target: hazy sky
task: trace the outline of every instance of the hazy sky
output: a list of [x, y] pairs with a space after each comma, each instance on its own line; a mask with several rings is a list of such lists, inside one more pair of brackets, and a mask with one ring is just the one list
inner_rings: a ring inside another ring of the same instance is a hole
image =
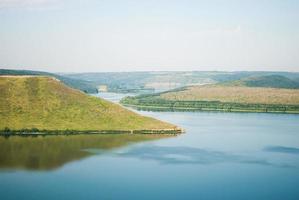
[[0, 0], [0, 68], [45, 70], [55, 72], [110, 71], [187, 70], [266, 70], [299, 71], [299, 0], [149, 0]]

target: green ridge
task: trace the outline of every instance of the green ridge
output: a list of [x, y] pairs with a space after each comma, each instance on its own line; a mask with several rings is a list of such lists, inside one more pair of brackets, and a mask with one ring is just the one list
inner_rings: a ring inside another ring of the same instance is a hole
[[267, 75], [267, 76], [247, 77], [239, 80], [228, 82], [223, 83], [223, 85], [234, 86], [238, 86], [257, 87], [261, 87], [278, 88], [297, 89], [299, 88], [299, 82], [280, 75]]

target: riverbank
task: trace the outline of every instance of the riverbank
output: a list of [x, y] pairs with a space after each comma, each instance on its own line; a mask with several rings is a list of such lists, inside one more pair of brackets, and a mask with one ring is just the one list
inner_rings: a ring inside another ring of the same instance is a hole
[[164, 101], [164, 103], [147, 103], [131, 104], [122, 99], [121, 104], [125, 106], [134, 108], [138, 110], [149, 111], [160, 111], [164, 112], [169, 111], [192, 112], [208, 111], [229, 112], [236, 112], [259, 113], [276, 113], [295, 114], [299, 114], [299, 105], [280, 105], [258, 104], [247, 104], [233, 103], [211, 102], [187, 101]]
[[2, 130], [0, 130], [0, 135], [5, 136], [15, 135], [26, 136], [47, 135], [71, 135], [90, 134], [179, 134], [184, 133], [184, 130], [180, 128], [172, 129], [159, 129], [139, 130], [83, 130], [85, 131], [79, 130], [40, 130], [33, 128], [34, 129], [13, 130], [8, 129]]

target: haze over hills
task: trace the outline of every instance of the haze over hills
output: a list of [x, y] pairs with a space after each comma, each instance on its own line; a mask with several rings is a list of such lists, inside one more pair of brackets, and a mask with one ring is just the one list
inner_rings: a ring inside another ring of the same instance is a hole
[[89, 131], [118, 130], [125, 131], [175, 129], [174, 125], [148, 117], [142, 116], [126, 109], [118, 105], [99, 98], [84, 94], [84, 93], [66, 86], [61, 82], [55, 78], [35, 76], [0, 76], [0, 91], [1, 95], [0, 108], [0, 130], [8, 129], [10, 130], [37, 129], [40, 131], [65, 131], [69, 130], [80, 131]]
[[[283, 89], [284, 88], [292, 88], [298, 83], [299, 85], [299, 73], [293, 72], [270, 72], [248, 71], [233, 72], [221, 71], [178, 71], [174, 72], [166, 71], [162, 71], [160, 72], [108, 72], [84, 73], [62, 74], [62, 75], [73, 79], [77, 79], [89, 81], [94, 83], [97, 85], [107, 85], [109, 91], [118, 92], [129, 92], [147, 89], [151, 92], [150, 88], [155, 91], [164, 91], [185, 86], [194, 85], [201, 85], [206, 84], [219, 83], [239, 80], [247, 78], [270, 76], [265, 82], [273, 81], [269, 79], [275, 78], [275, 76], [279, 76], [282, 78], [289, 79], [289, 82], [293, 82], [292, 84], [288, 83], [281, 85]], [[264, 87], [268, 87], [269, 86], [266, 82], [266, 84], [259, 84], [259, 86]], [[272, 82], [270, 86], [274, 86]], [[277, 88], [281, 86], [277, 84]]]
[[100, 86], [104, 86], [105, 89], [110, 92], [126, 93], [130, 92], [137, 93], [151, 93], [169, 90], [186, 86], [195, 85], [201, 85], [218, 83], [222, 83], [234, 85], [254, 87], [263, 87], [286, 88], [294, 89], [299, 87], [299, 73], [293, 72], [270, 72], [248, 71], [233, 72], [221, 71], [180, 71], [172, 72], [168, 71], [154, 72], [105, 72], [83, 73], [73, 73], [69, 74], [65, 73], [57, 74], [39, 71], [21, 70], [14, 70], [0, 69], [0, 75], [42, 75], [55, 77], [69, 86], [87, 93], [97, 93]]

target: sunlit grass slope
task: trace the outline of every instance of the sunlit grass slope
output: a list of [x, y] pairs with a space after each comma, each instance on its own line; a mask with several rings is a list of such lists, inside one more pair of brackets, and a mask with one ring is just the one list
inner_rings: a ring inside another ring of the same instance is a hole
[[293, 89], [264, 88], [260, 87], [254, 87], [232, 86], [224, 86], [215, 84], [217, 85], [193, 86], [185, 88], [187, 89], [176, 92], [167, 92], [160, 95], [161, 98], [169, 100], [207, 101], [219, 101], [224, 102], [245, 103], [278, 104], [299, 105], [299, 90]]
[[84, 93], [68, 87], [61, 82], [54, 78], [49, 77], [19, 76], [0, 76], [0, 130], [8, 129], [13, 130], [29, 129], [36, 128], [40, 130], [75, 130], [79, 131], [94, 130], [135, 130], [158, 129], [172, 129], [176, 126], [148, 117], [142, 116], [111, 102], [84, 94]]

